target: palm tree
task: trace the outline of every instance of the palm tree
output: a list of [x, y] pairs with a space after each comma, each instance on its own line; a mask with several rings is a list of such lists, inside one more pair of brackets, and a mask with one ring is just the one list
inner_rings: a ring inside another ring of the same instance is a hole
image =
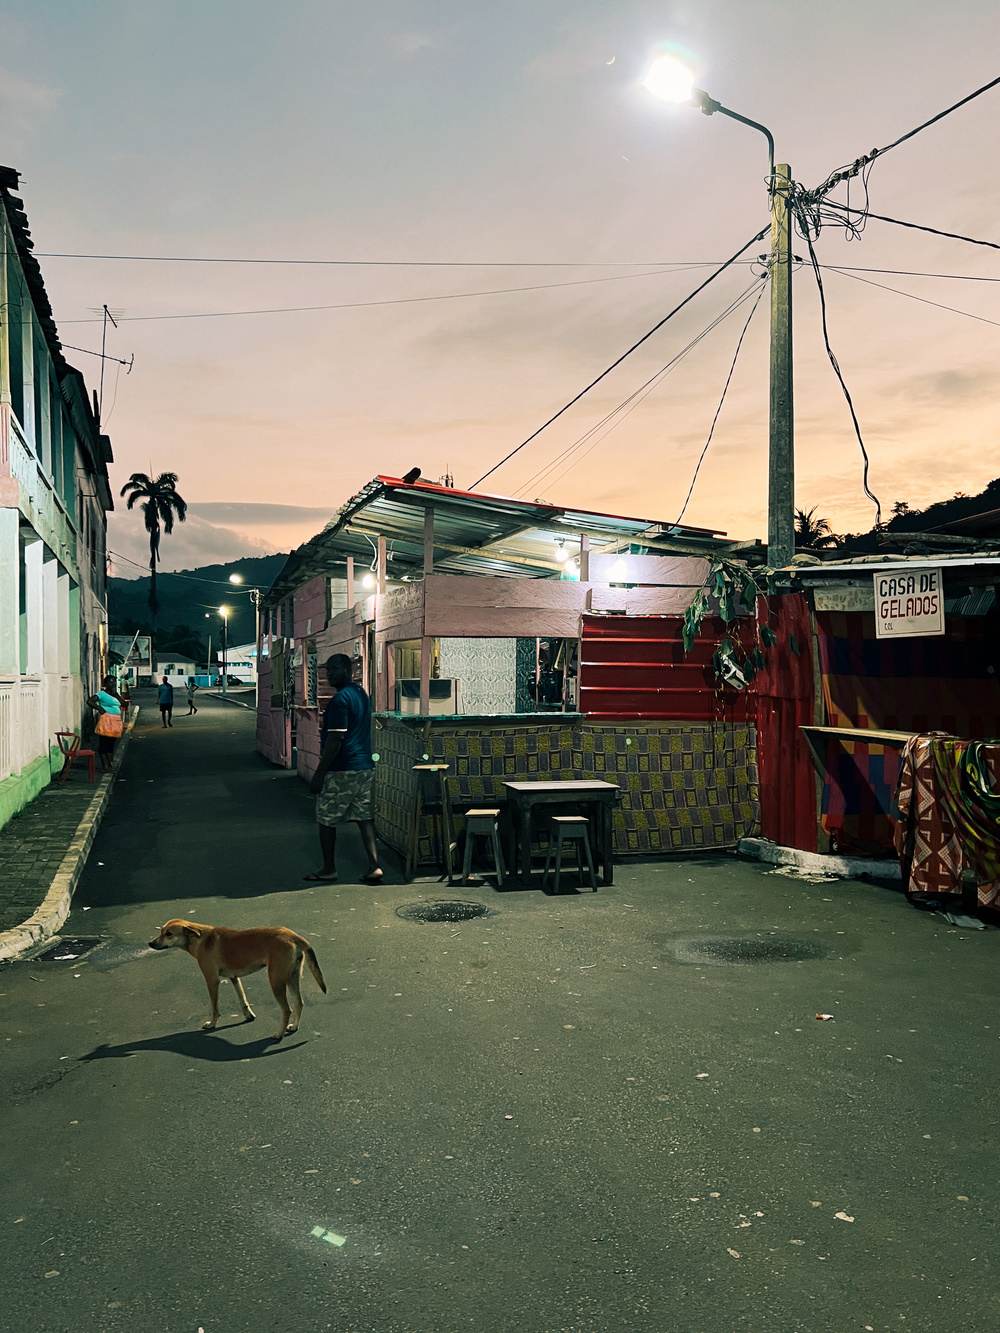
[[155, 480], [143, 473], [133, 473], [121, 491], [122, 498], [129, 492], [127, 507], [130, 511], [137, 501], [142, 501], [141, 508], [144, 515], [144, 525], [149, 535], [151, 583], [148, 602], [154, 617], [158, 606], [156, 594], [156, 564], [158, 559], [161, 528], [168, 535], [173, 531], [175, 510], [178, 521], [185, 521], [187, 504], [176, 490], [178, 475], [168, 472], [159, 475]]
[[837, 539], [831, 531], [828, 519], [814, 517], [816, 510], [815, 506], [808, 511], [796, 509], [794, 531], [796, 547], [819, 548], [836, 544]]

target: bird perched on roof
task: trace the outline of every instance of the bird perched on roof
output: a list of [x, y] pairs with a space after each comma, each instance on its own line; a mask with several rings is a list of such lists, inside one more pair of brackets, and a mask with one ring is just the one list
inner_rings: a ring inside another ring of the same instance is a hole
[[412, 484], [416, 482], [420, 479], [421, 473], [420, 467], [414, 467], [407, 472], [402, 478], [402, 481], [407, 484]]

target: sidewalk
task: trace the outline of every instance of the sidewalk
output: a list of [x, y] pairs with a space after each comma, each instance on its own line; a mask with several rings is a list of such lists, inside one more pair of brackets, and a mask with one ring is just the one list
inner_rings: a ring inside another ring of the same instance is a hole
[[28, 806], [0, 830], [0, 961], [14, 957], [58, 932], [69, 914], [73, 893], [83, 869], [140, 711], [133, 705], [125, 732], [116, 749], [114, 772], [93, 784], [88, 781], [86, 761], [78, 760], [64, 786], [52, 782]]

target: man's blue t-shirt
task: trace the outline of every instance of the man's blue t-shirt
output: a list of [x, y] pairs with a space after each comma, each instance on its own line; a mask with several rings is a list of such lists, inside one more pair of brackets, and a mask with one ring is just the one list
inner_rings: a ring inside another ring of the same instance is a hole
[[168, 707], [172, 707], [174, 699], [174, 693], [173, 686], [169, 684], [161, 684], [158, 688], [158, 706], [161, 708]]
[[371, 748], [371, 711], [369, 697], [361, 686], [352, 682], [339, 690], [324, 710], [321, 732], [321, 752], [325, 747], [328, 733], [341, 733], [341, 747], [329, 771], [368, 770], [375, 768]]

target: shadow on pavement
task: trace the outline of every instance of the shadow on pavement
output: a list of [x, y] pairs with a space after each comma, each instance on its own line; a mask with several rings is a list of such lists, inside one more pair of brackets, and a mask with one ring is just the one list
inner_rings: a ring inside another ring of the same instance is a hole
[[113, 1046], [103, 1044], [79, 1058], [79, 1063], [105, 1059], [123, 1059], [148, 1051], [164, 1051], [216, 1063], [235, 1062], [283, 1054], [305, 1045], [305, 1041], [279, 1046], [273, 1037], [262, 1038], [243, 1045], [234, 1045], [217, 1036], [201, 1032], [183, 1031], [160, 1037], [123, 1043]]

